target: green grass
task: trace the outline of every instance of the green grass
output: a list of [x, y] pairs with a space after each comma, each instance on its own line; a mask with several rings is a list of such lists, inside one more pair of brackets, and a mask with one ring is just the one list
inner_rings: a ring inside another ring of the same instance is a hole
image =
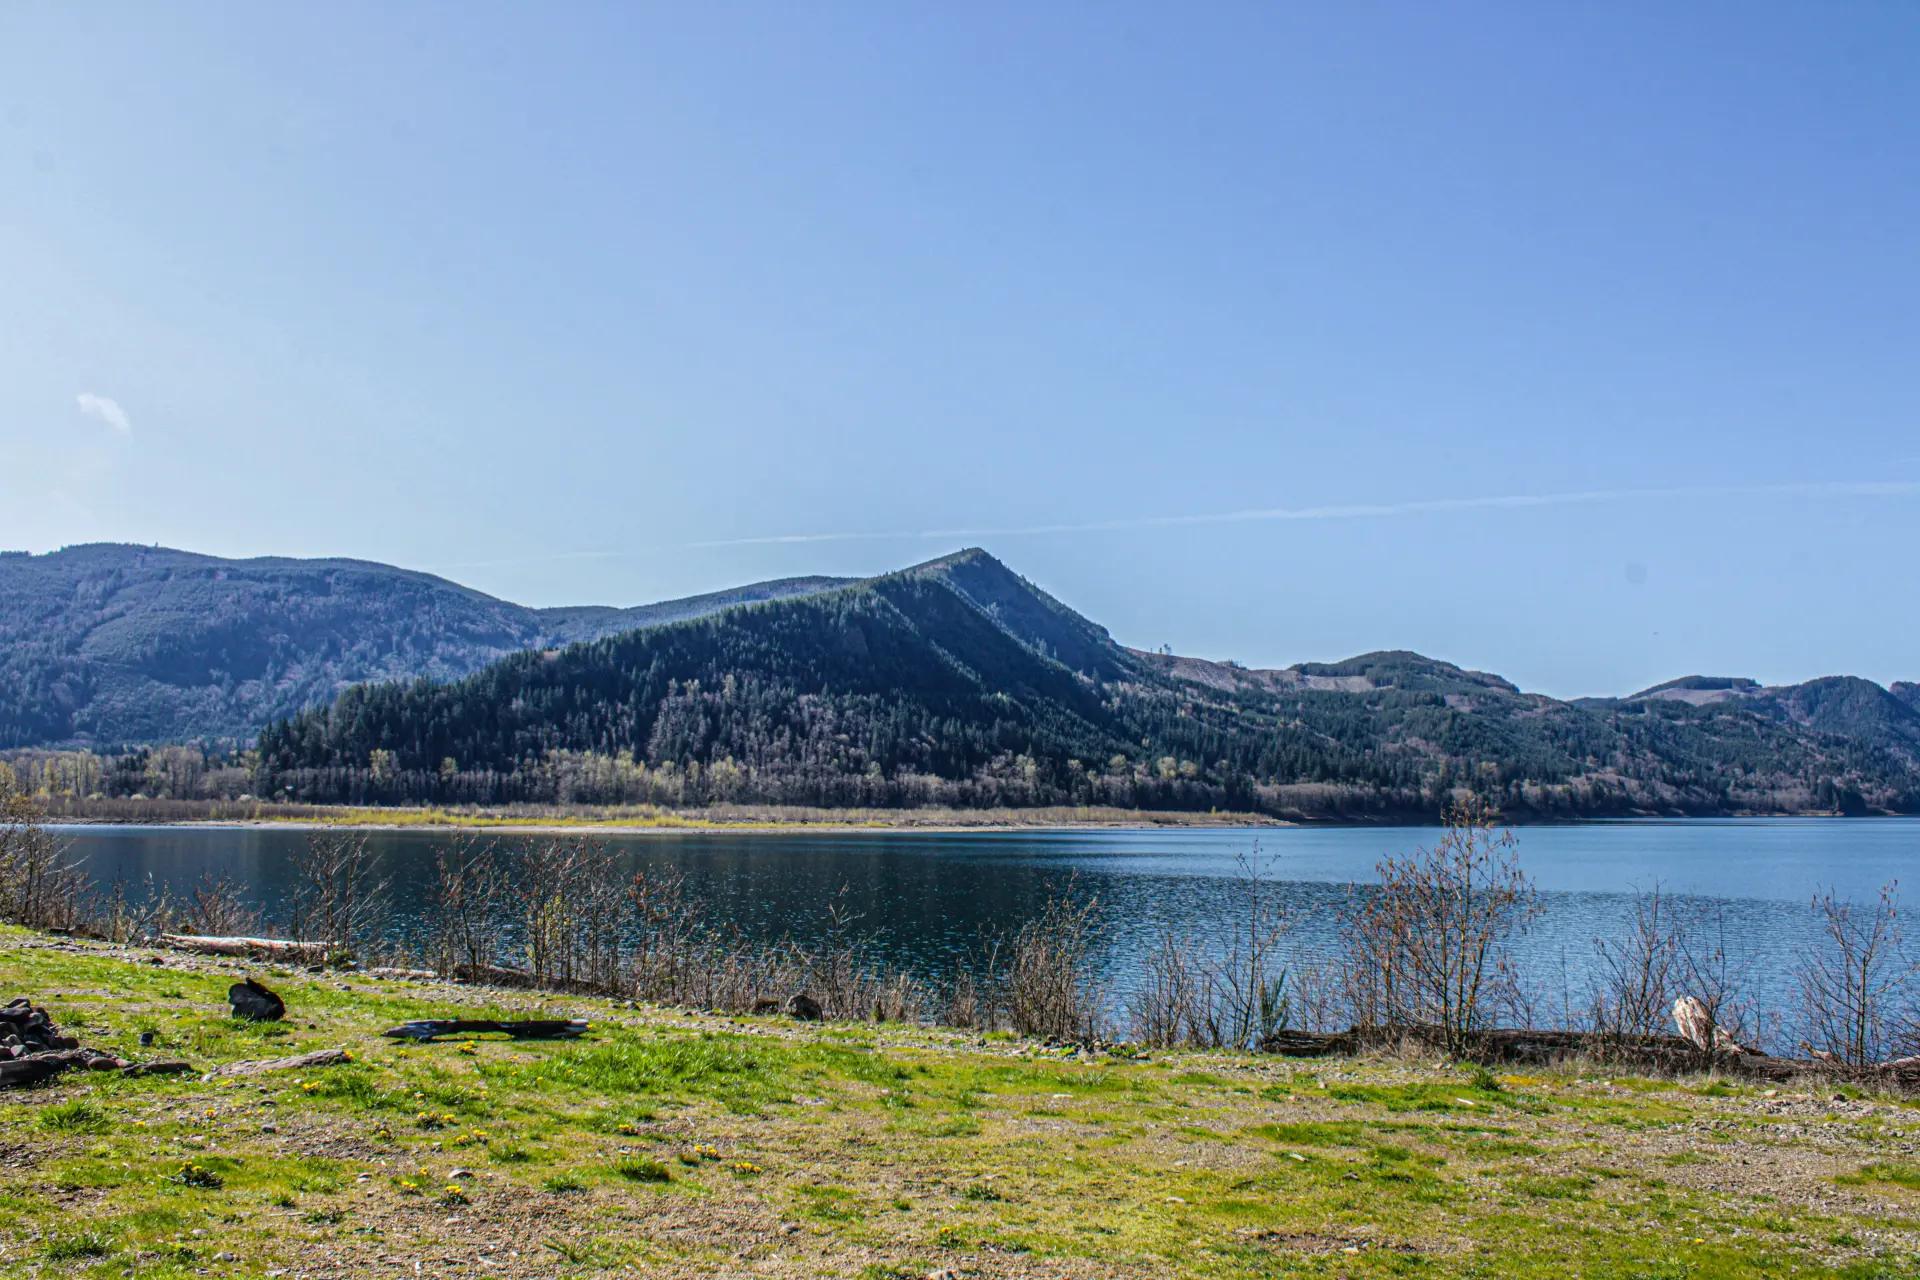
[[611, 1169], [617, 1176], [630, 1182], [650, 1184], [664, 1184], [672, 1181], [674, 1176], [670, 1168], [660, 1160], [639, 1156], [623, 1156], [614, 1161]]
[[1887, 1185], [1920, 1191], [1920, 1164], [1905, 1162], [1876, 1162], [1865, 1166], [1856, 1173], [1838, 1177], [1836, 1181], [1843, 1185], [1857, 1186], [1864, 1185]]
[[[531, 1275], [730, 1275], [744, 1253], [770, 1274], [924, 1276], [931, 1272], [1152, 1275], [1208, 1280], [1267, 1276], [1727, 1279], [1780, 1276], [1877, 1280], [1920, 1273], [1920, 1167], [1888, 1156], [1920, 1138], [1920, 1116], [1892, 1105], [1787, 1129], [1761, 1123], [1752, 1094], [1542, 1073], [1525, 1078], [1394, 1060], [1294, 1063], [1229, 1054], [1062, 1055], [1014, 1040], [904, 1027], [800, 1027], [779, 1019], [724, 1019], [549, 997], [509, 996], [292, 971], [262, 973], [292, 1010], [274, 1033], [232, 1022], [223, 1001], [234, 971], [171, 957], [165, 967], [35, 945], [0, 930], [0, 988], [34, 993], [64, 1026], [112, 1028], [88, 1042], [136, 1058], [138, 1027], [157, 1029], [166, 1053], [205, 1066], [342, 1045], [357, 1055], [349, 1066], [223, 1081], [77, 1075], [5, 1098], [0, 1115], [0, 1218], [26, 1247], [0, 1254], [9, 1275], [161, 1278], [298, 1271], [323, 1255], [337, 1274], [379, 1276], [434, 1270], [450, 1239], [511, 1241]], [[408, 1018], [484, 1012], [495, 1016], [588, 1015], [596, 1026], [582, 1041], [407, 1045], [377, 1033]]]
[[50, 1132], [65, 1134], [99, 1133], [110, 1127], [109, 1117], [99, 1107], [84, 1099], [74, 1099], [43, 1108], [38, 1114], [37, 1120], [40, 1127]]
[[116, 1250], [113, 1238], [98, 1232], [82, 1232], [80, 1233], [55, 1235], [46, 1242], [41, 1251], [44, 1258], [52, 1262], [66, 1262], [106, 1258]]

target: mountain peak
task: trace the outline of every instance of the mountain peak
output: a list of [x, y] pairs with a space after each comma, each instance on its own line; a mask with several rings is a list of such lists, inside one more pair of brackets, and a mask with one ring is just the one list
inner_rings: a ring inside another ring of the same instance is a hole
[[874, 580], [878, 584], [934, 578], [1027, 647], [1079, 673], [1114, 679], [1132, 670], [1134, 660], [1113, 640], [1105, 628], [1087, 619], [1017, 573], [982, 548], [969, 547]]
[[1468, 669], [1409, 650], [1385, 650], [1362, 654], [1339, 662], [1298, 664], [1293, 670], [1310, 681], [1338, 681], [1347, 683], [1332, 687], [1358, 688], [1365, 687], [1378, 688], [1393, 687], [1459, 692], [1475, 689], [1517, 694], [1521, 691], [1509, 681], [1490, 673]]
[[1005, 565], [984, 549], [976, 546], [971, 546], [879, 576], [887, 577], [925, 573], [975, 564], [990, 565], [1005, 570]]
[[1760, 693], [1763, 687], [1752, 678], [1690, 675], [1661, 683], [1627, 696], [1626, 701], [1660, 700], [1681, 701], [1696, 706]]

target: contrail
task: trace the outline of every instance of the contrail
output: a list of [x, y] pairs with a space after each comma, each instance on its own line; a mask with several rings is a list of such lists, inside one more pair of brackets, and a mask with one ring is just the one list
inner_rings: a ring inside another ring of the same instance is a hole
[[752, 546], [901, 541], [949, 541], [1103, 533], [1160, 528], [1266, 522], [1388, 519], [1479, 510], [1504, 510], [1657, 501], [1791, 497], [1834, 498], [1857, 497], [1906, 497], [1920, 495], [1920, 480], [1795, 482], [1754, 485], [1710, 485], [1622, 488], [1426, 499], [1397, 502], [1249, 508], [1226, 511], [1112, 518], [1089, 521], [1001, 526], [970, 526], [874, 531], [812, 531], [760, 535], [640, 548], [586, 549], [522, 557], [438, 564], [440, 570], [505, 567], [576, 560], [619, 558], [678, 550]]
[[970, 539], [1096, 533], [1171, 527], [1262, 522], [1385, 519], [1464, 511], [1553, 507], [1656, 500], [1777, 497], [1895, 497], [1920, 495], [1920, 481], [1834, 481], [1743, 485], [1712, 485], [1632, 488], [1430, 499], [1399, 502], [1253, 508], [1217, 512], [1114, 518], [1094, 521], [991, 527], [961, 527], [908, 530], [787, 533], [700, 541], [684, 544], [689, 548], [871, 541]]

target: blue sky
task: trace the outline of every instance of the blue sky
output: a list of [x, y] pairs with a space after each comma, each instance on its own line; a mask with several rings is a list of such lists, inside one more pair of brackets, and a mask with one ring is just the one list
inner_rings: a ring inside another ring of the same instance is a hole
[[1563, 695], [1622, 691], [1695, 670], [1787, 681], [1838, 671], [1920, 680], [1920, 9], [1906, 4], [1513, 6], [6, 5], [0, 19], [0, 547], [125, 539], [227, 554], [349, 555], [426, 568], [524, 603], [638, 602], [796, 572], [871, 573], [979, 542], [1131, 643], [1267, 665], [1408, 646]]

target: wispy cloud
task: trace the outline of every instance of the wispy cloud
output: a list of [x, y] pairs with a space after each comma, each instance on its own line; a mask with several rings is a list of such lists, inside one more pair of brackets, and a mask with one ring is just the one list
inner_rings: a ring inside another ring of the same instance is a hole
[[687, 543], [696, 548], [868, 541], [953, 540], [1097, 533], [1172, 527], [1268, 522], [1388, 519], [1457, 512], [1562, 507], [1653, 501], [1803, 497], [1920, 497], [1920, 481], [1835, 481], [1743, 485], [1605, 489], [1412, 500], [1399, 502], [1253, 508], [1213, 512], [1113, 518], [1092, 521], [992, 527], [960, 527], [886, 531], [792, 532]]
[[77, 395], [76, 402], [79, 409], [83, 414], [103, 423], [121, 436], [130, 436], [132, 431], [130, 418], [122, 406], [115, 399], [92, 392], [82, 392]]

